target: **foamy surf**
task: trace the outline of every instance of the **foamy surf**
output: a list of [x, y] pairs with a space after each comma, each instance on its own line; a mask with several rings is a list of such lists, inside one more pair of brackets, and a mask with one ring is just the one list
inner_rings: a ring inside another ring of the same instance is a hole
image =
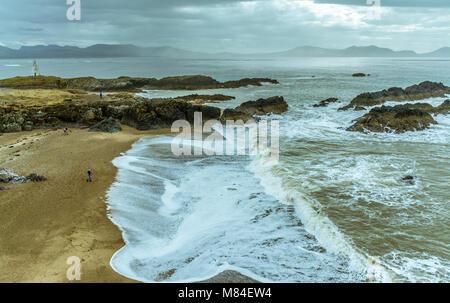
[[273, 196], [268, 194], [251, 172], [245, 169], [251, 161], [246, 157], [189, 157], [183, 158], [172, 156], [170, 152], [172, 137], [145, 138], [134, 145], [132, 149], [113, 162], [119, 169], [117, 180], [108, 192], [108, 207], [112, 221], [117, 224], [123, 233], [126, 245], [112, 257], [111, 266], [120, 274], [139, 281], [155, 283], [162, 282], [193, 282], [209, 279], [226, 270], [233, 270], [260, 282], [330, 282], [359, 281], [364, 278], [351, 270], [348, 259], [344, 256], [325, 250], [305, 228], [296, 215], [294, 207], [280, 203]]
[[[274, 167], [271, 165], [266, 165], [267, 161], [257, 157], [249, 166], [249, 169], [259, 178], [262, 185], [267, 193], [275, 197], [282, 203], [294, 205], [296, 213], [304, 225], [306, 230], [314, 236], [322, 246], [330, 252], [337, 254], [342, 254], [350, 259], [350, 269], [358, 274], [362, 277], [367, 277], [371, 270], [373, 270], [373, 257], [367, 255], [361, 252], [346, 238], [326, 215], [321, 210], [322, 206], [299, 191], [297, 186], [287, 189], [284, 185], [281, 178], [277, 177], [273, 172]], [[370, 281], [377, 282], [392, 282], [392, 278], [386, 269], [381, 264], [376, 269], [376, 276]]]

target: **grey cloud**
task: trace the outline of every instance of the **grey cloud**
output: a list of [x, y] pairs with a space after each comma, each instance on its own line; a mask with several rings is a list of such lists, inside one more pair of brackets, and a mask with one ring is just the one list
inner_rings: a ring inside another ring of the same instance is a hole
[[[433, 7], [437, 8], [442, 7], [450, 7], [450, 0], [379, 0], [381, 6], [390, 7]], [[314, 0], [316, 3], [348, 5], [364, 6], [373, 5], [375, 2], [375, 0]]]
[[[381, 0], [381, 5], [390, 8], [382, 15], [380, 20], [373, 20], [362, 17], [353, 23], [347, 19], [364, 13], [350, 14], [343, 16], [336, 15], [336, 10], [317, 13], [323, 7], [317, 4], [311, 12], [311, 2], [280, 1], [274, 0], [252, 1], [226, 0], [82, 0], [82, 20], [78, 22], [69, 22], [66, 18], [67, 5], [64, 0], [22, 0], [19, 5], [17, 0], [2, 0], [0, 6], [0, 24], [2, 31], [0, 42], [5, 45], [15, 47], [25, 44], [53, 44], [86, 46], [97, 43], [130, 43], [142, 46], [157, 46], [166, 45], [198, 51], [217, 52], [225, 51], [246, 52], [276, 51], [306, 45], [343, 48], [352, 45], [364, 45], [375, 44], [396, 49], [413, 49], [419, 51], [429, 51], [445, 45], [449, 41], [450, 11], [446, 1], [422, 1], [424, 7], [398, 7], [394, 4], [405, 1]], [[366, 0], [316, 0], [315, 3], [340, 3], [342, 8], [361, 9], [365, 6]], [[419, 1], [407, 1], [413, 6]], [[435, 8], [439, 5], [445, 5], [440, 8]]]

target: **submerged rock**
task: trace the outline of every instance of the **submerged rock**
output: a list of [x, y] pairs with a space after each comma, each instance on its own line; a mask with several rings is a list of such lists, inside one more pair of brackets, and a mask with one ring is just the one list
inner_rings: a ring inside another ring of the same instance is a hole
[[363, 77], [370, 76], [370, 74], [367, 74], [367, 75], [364, 73], [355, 73], [351, 76], [354, 77]]
[[372, 132], [403, 133], [407, 131], [418, 131], [426, 129], [432, 125], [437, 123], [429, 113], [417, 108], [410, 108], [411, 103], [406, 105], [384, 106], [374, 108], [368, 113], [362, 117], [356, 120], [356, 122], [346, 130], [351, 131], [365, 132], [369, 131]]
[[235, 108], [235, 110], [253, 115], [265, 115], [273, 113], [276, 114], [280, 114], [288, 110], [288, 105], [282, 96], [276, 96], [271, 98], [263, 99], [259, 99], [255, 101], [250, 101], [243, 103], [239, 106]]
[[324, 100], [323, 100], [318, 103], [319, 104], [314, 104], [313, 107], [325, 107], [329, 105], [330, 103], [334, 103], [338, 101], [340, 99], [336, 98], [329, 98]]
[[113, 133], [122, 131], [122, 127], [117, 119], [109, 118], [108, 118], [96, 124], [89, 129], [89, 132], [104, 132]]
[[415, 177], [413, 176], [409, 175], [402, 178], [403, 183], [404, 182], [411, 185], [414, 185], [415, 181], [414, 183]]

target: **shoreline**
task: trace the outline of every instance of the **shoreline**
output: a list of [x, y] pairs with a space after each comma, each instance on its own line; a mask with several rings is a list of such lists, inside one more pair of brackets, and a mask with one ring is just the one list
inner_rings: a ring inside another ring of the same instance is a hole
[[[169, 129], [145, 131], [139, 131], [125, 125], [121, 133], [90, 133], [86, 130], [72, 129], [69, 136], [64, 136], [61, 130], [35, 130], [27, 132], [10, 133], [0, 136], [0, 167], [11, 169], [21, 175], [37, 173], [49, 179], [40, 183], [6, 184], [9, 190], [0, 191], [0, 239], [0, 283], [66, 283], [70, 282], [93, 283], [140, 283], [114, 271], [110, 265], [111, 257], [125, 245], [120, 229], [108, 217], [106, 198], [106, 193], [115, 179], [118, 169], [112, 164], [112, 160], [129, 150], [141, 137], [170, 134]], [[195, 283], [260, 283], [235, 271], [225, 271], [212, 278]], [[70, 256], [77, 256], [81, 261], [81, 281], [68, 281], [66, 274], [70, 266], [66, 262]], [[92, 169], [94, 181], [87, 184], [85, 173], [87, 169]]]
[[[26, 175], [35, 172], [48, 178], [46, 182], [8, 185], [9, 190], [0, 191], [0, 220], [3, 224], [0, 228], [0, 282], [36, 282], [53, 283], [70, 282], [65, 275], [70, 266], [65, 263], [70, 256], [78, 256], [81, 261], [81, 280], [76, 282], [92, 283], [137, 282], [117, 274], [109, 264], [112, 255], [125, 245], [120, 230], [107, 216], [105, 198], [106, 192], [114, 181], [117, 171], [111, 161], [130, 148], [132, 144], [142, 137], [170, 133], [170, 130], [138, 131], [123, 125], [123, 131], [115, 134], [103, 133], [90, 133], [86, 130], [73, 129], [69, 136], [63, 136], [61, 130], [36, 130], [28, 132], [12, 133], [0, 136], [0, 167], [13, 169], [17, 174]], [[95, 182], [87, 183], [85, 173], [87, 169], [92, 169]]]

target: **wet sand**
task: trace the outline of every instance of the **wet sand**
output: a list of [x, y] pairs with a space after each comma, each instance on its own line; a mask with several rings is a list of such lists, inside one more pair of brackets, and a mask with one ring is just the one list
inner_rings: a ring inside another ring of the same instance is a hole
[[[124, 245], [119, 229], [108, 219], [104, 197], [107, 190], [114, 180], [117, 170], [111, 163], [113, 159], [129, 149], [133, 143], [143, 136], [156, 135], [167, 131], [152, 131], [140, 132], [125, 126], [124, 131], [116, 134], [98, 133], [90, 133], [86, 130], [72, 130], [69, 136], [63, 136], [62, 131], [42, 130], [0, 135], [0, 167], [9, 168], [21, 175], [37, 173], [48, 178], [47, 182], [10, 185], [1, 185], [11, 188], [0, 192], [0, 282], [69, 282], [65, 274], [70, 266], [66, 264], [68, 257], [77, 256], [81, 261], [81, 282], [134, 282], [113, 271], [109, 264], [111, 256]], [[86, 183], [86, 169], [93, 170], [94, 182]]]
[[[136, 282], [120, 275], [112, 270], [109, 263], [112, 255], [124, 245], [120, 230], [108, 219], [105, 201], [106, 192], [114, 180], [117, 172], [111, 161], [130, 148], [132, 144], [143, 136], [167, 134], [169, 130], [139, 132], [129, 127], [123, 126], [123, 131], [115, 134], [101, 133], [90, 133], [86, 130], [72, 129], [69, 136], [64, 136], [62, 130], [38, 130], [0, 135], [0, 167], [8, 168], [21, 175], [36, 173], [48, 178], [46, 182], [19, 184], [2, 184], [10, 190], [0, 190], [0, 282], [33, 282], [56, 283], [72, 282], [67, 279], [66, 273], [70, 266], [66, 264], [68, 257], [75, 256], [81, 260], [81, 283], [127, 283]], [[228, 271], [202, 282], [216, 283], [257, 282], [234, 271]], [[93, 183], [87, 183], [86, 169], [91, 169], [93, 173]]]

